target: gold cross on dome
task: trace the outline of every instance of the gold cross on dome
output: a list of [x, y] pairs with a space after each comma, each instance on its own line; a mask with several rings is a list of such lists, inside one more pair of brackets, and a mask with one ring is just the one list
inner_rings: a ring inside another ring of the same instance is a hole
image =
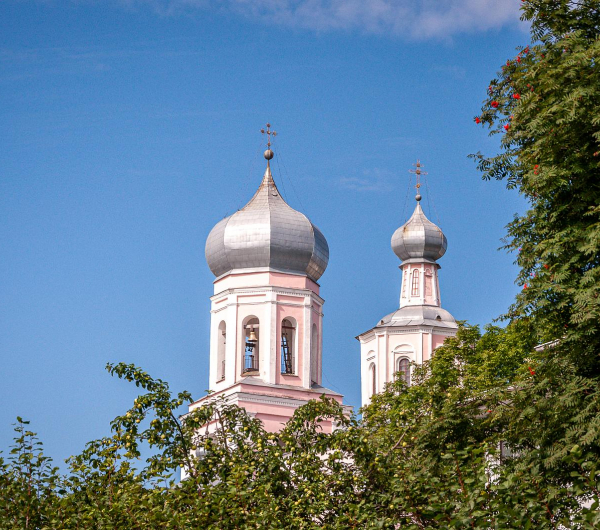
[[266, 125], [266, 131], [263, 127], [260, 131], [262, 134], [266, 134], [268, 139], [267, 144], [267, 148], [270, 148], [271, 144], [271, 134], [274, 138], [277, 134], [277, 132], [270, 129], [271, 126], [269, 122]]
[[419, 188], [421, 187], [420, 178], [421, 175], [427, 175], [428, 173], [421, 170], [424, 166], [421, 164], [419, 160], [418, 159], [416, 164], [412, 164], [417, 168], [415, 169], [410, 169], [409, 172], [416, 175], [416, 183], [417, 193], [419, 193]]

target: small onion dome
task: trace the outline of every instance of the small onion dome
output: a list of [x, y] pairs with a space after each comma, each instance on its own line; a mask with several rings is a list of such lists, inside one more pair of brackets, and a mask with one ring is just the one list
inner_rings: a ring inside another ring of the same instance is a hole
[[391, 242], [392, 249], [397, 256], [404, 262], [408, 260], [421, 261], [423, 260], [433, 262], [442, 257], [446, 251], [447, 247], [447, 239], [439, 227], [427, 219], [419, 203], [417, 205], [410, 219], [402, 226], [396, 230], [392, 237]]
[[303, 214], [290, 207], [282, 198], [272, 177], [268, 164], [263, 179], [256, 193], [246, 206], [232, 215], [217, 223], [208, 236], [205, 249], [206, 260], [213, 274], [218, 277], [237, 269], [269, 268], [280, 271], [304, 274], [316, 282], [322, 276], [328, 264], [329, 250], [326, 239], [317, 227]]

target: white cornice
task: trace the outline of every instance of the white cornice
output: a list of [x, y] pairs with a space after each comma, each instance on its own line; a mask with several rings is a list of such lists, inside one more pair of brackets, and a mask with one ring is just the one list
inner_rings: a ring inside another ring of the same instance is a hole
[[413, 326], [383, 326], [373, 328], [356, 337], [361, 343], [365, 343], [370, 342], [375, 336], [398, 335], [420, 333], [427, 333], [444, 335], [449, 336], [454, 336], [456, 330], [452, 328], [420, 325], [415, 325]]
[[312, 396], [306, 400], [279, 396], [271, 396], [267, 395], [253, 394], [246, 392], [237, 392], [237, 399], [249, 402], [264, 404], [278, 405], [296, 408], [306, 404], [311, 399], [317, 399], [319, 396]]
[[[318, 399], [321, 394], [311, 393], [304, 399], [295, 398], [284, 396], [275, 396], [267, 394], [250, 393], [245, 391], [235, 390], [228, 392], [228, 390], [232, 390], [231, 386], [230, 388], [223, 391], [220, 395], [225, 401], [229, 403], [233, 402], [237, 404], [241, 400], [254, 403], [286, 406], [296, 408], [306, 404], [311, 400]], [[205, 396], [204, 398], [198, 401], [206, 400], [211, 397], [216, 398], [215, 402], [218, 402], [218, 396]]]
[[373, 330], [373, 329], [355, 337], [362, 344], [364, 344], [372, 341], [376, 336]]
[[309, 289], [299, 289], [284, 287], [265, 285], [267, 286], [242, 287], [238, 288], [230, 288], [220, 292], [210, 297], [213, 302], [220, 298], [227, 297], [234, 295], [262, 294], [271, 293], [289, 296], [299, 296], [313, 299], [321, 305], [325, 303], [324, 299], [322, 298], [313, 291]]

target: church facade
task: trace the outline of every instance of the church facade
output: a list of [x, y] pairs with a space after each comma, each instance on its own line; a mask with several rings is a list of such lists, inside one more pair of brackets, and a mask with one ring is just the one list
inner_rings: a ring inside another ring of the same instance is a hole
[[[290, 207], [280, 195], [271, 172], [270, 161], [273, 157], [269, 142], [264, 155], [267, 165], [260, 187], [245, 207], [216, 224], [207, 238], [205, 252], [208, 265], [215, 276], [214, 294], [211, 298], [209, 394], [190, 405], [190, 411], [217, 396], [241, 407], [262, 421], [267, 431], [276, 432], [290, 419], [296, 408], [324, 394], [343, 405], [343, 395], [322, 386], [322, 361], [323, 305], [318, 282], [328, 264], [329, 250], [326, 238], [306, 216]], [[361, 345], [361, 372], [363, 405], [399, 373], [409, 384], [411, 363], [420, 363], [428, 359], [445, 338], [456, 333], [457, 326], [453, 317], [441, 308], [437, 261], [446, 251], [446, 239], [441, 230], [425, 217], [417, 197], [417, 205], [411, 219], [392, 236], [392, 249], [401, 260], [402, 282], [399, 309], [381, 319], [376, 326], [357, 337]], [[336, 426], [325, 422], [323, 429], [330, 432]], [[267, 125], [267, 134], [273, 134]]]

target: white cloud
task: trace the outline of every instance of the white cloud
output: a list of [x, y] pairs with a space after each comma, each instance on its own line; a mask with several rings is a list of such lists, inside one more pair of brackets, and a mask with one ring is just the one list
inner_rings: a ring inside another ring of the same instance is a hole
[[516, 24], [519, 18], [519, 0], [119, 0], [130, 7], [145, 5], [166, 16], [188, 11], [201, 9], [213, 11], [234, 13], [270, 24], [322, 32], [341, 30], [357, 31], [367, 33], [403, 36], [415, 39], [445, 39], [459, 33], [474, 33]]
[[389, 192], [392, 188], [392, 179], [394, 178], [394, 174], [386, 170], [376, 168], [363, 171], [363, 177], [343, 177], [338, 180], [338, 184], [343, 188], [351, 190], [364, 192], [368, 191], [373, 192]]

